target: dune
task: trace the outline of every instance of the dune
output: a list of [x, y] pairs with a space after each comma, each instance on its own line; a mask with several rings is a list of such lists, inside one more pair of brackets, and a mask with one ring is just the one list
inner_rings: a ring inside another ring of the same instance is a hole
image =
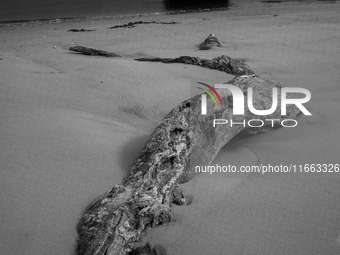
[[[338, 114], [340, 93], [339, 82], [339, 4], [319, 2], [310, 4], [285, 3], [251, 9], [233, 9], [225, 11], [151, 16], [140, 18], [110, 19], [88, 19], [57, 23], [49, 22], [38, 22], [1, 25], [0, 66], [1, 79], [0, 84], [0, 176], [1, 208], [0, 249], [2, 254], [74, 254], [77, 239], [76, 226], [80, 217], [93, 200], [124, 179], [149, 136], [160, 120], [174, 107], [191, 96], [189, 86], [192, 80], [207, 79], [218, 82], [229, 81], [233, 76], [214, 70], [189, 65], [137, 62], [132, 59], [142, 57], [178, 57], [184, 55], [211, 58], [224, 55], [243, 59], [263, 77], [281, 81], [285, 86], [307, 88], [313, 96], [306, 106], [313, 116], [298, 116], [298, 127], [275, 129], [263, 134], [234, 138], [220, 153], [212, 164], [238, 166], [264, 164], [278, 165], [339, 164], [339, 130], [340, 118]], [[270, 174], [248, 173], [238, 175], [218, 174], [201, 174], [182, 186], [193, 199], [189, 206], [173, 206], [176, 222], [148, 230], [142, 241], [162, 245], [170, 254], [340, 254], [340, 245], [337, 239], [340, 234], [339, 220], [340, 202], [339, 173]], [[118, 59], [76, 54], [67, 50], [73, 45], [81, 45], [115, 52], [123, 57]], [[207, 51], [199, 51], [196, 46], [210, 34], [214, 33], [221, 41], [223, 48], [215, 47]], [[149, 21], [179, 22], [173, 25], [149, 24], [132, 28], [106, 29], [112, 26], [140, 20]], [[86, 33], [68, 33], [71, 28], [96, 29]]]

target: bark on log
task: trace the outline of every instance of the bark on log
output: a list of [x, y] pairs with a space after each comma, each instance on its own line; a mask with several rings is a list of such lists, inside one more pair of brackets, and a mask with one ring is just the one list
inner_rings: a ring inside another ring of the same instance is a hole
[[[300, 110], [291, 105], [287, 107], [287, 116], [281, 116], [279, 107], [271, 116], [254, 116], [245, 105], [245, 116], [233, 116], [230, 95], [226, 89], [217, 89], [224, 106], [215, 106], [212, 100], [207, 100], [207, 115], [201, 115], [201, 109], [200, 94], [181, 103], [168, 114], [159, 124], [150, 137], [140, 155], [135, 161], [130, 173], [123, 185], [116, 185], [92, 204], [88, 211], [82, 218], [78, 226], [79, 238], [77, 248], [77, 255], [116, 255], [139, 254], [165, 254], [162, 250], [148, 245], [141, 247], [138, 243], [145, 228], [168, 223], [172, 221], [171, 204], [185, 204], [185, 197], [178, 187], [179, 183], [187, 181], [195, 175], [193, 167], [197, 165], [205, 165], [210, 164], [222, 147], [228, 143], [232, 138], [240, 132], [256, 133], [263, 132], [270, 128], [270, 124], [260, 128], [245, 128], [240, 125], [233, 126], [221, 125], [214, 128], [211, 121], [215, 118], [239, 120], [242, 119], [294, 119]], [[265, 80], [254, 75], [238, 76], [227, 83], [235, 85], [245, 91], [250, 87], [254, 87], [254, 108], [259, 109], [270, 109], [272, 102], [272, 88], [277, 87], [280, 94], [282, 85], [278, 82]]]
[[183, 56], [176, 58], [139, 58], [134, 60], [141, 61], [157, 62], [168, 63], [179, 63], [195, 65], [225, 72], [230, 74], [237, 75], [250, 75], [254, 74], [256, 75], [255, 71], [250, 68], [244, 61], [238, 59], [234, 59], [228, 56], [223, 55], [212, 59], [208, 59], [197, 57]]

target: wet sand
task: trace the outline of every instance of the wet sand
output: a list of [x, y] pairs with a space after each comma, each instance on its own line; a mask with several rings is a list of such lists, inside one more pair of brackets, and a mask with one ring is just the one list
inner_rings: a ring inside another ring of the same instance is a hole
[[[272, 164], [276, 165], [324, 163], [339, 164], [339, 109], [340, 87], [339, 18], [340, 4], [319, 2], [312, 4], [273, 4], [267, 8], [235, 9], [225, 11], [152, 16], [128, 19], [91, 19], [57, 23], [52, 22], [1, 25], [0, 68], [1, 77], [0, 84], [0, 179], [1, 207], [0, 249], [2, 254], [73, 254], [77, 238], [76, 224], [87, 206], [97, 197], [105, 192], [114, 184], [121, 183], [157, 123], [176, 105], [190, 96], [189, 89], [190, 79], [204, 78], [219, 81], [231, 80], [232, 76], [218, 71], [180, 64], [168, 64], [137, 62], [133, 58], [148, 56], [160, 57], [197, 56], [210, 58], [222, 55], [243, 59], [263, 77], [280, 81], [286, 86], [307, 88], [313, 97], [306, 107], [314, 116], [298, 116], [298, 127], [276, 129], [267, 133], [234, 140], [221, 151], [214, 163], [240, 165]], [[236, 178], [228, 176], [202, 174], [182, 186], [193, 199], [191, 206], [174, 207], [176, 222], [149, 230], [143, 240], [162, 245], [170, 255], [193, 254], [340, 254], [340, 245], [336, 238], [340, 235], [340, 173], [308, 174], [299, 175], [278, 175], [245, 174]], [[68, 48], [77, 44], [117, 52], [123, 58], [110, 58], [81, 55], [69, 52]], [[219, 37], [225, 47], [204, 51], [197, 51], [196, 45], [211, 33]], [[111, 30], [105, 28], [138, 20], [170, 22], [181, 22], [174, 25], [151, 24]], [[72, 33], [66, 31], [73, 28], [97, 29], [87, 33]]]

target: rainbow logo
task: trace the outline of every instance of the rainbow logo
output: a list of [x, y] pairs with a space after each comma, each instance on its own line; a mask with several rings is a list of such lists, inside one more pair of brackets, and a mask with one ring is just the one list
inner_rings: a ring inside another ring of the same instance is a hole
[[[207, 101], [206, 94], [202, 94], [201, 99], [201, 111], [202, 115], [206, 115], [207, 113]], [[207, 84], [201, 82], [197, 82], [197, 83], [205, 86], [210, 89], [210, 90], [214, 92], [214, 93], [217, 97], [218, 98], [221, 105], [222, 107], [223, 105], [221, 99], [219, 95], [215, 89], [211, 86]], [[217, 103], [214, 97], [211, 92], [210, 92], [206, 89], [199, 87], [197, 87], [197, 88], [202, 90], [208, 94], [213, 100], [215, 104], [216, 107], [217, 105]]]
[[[219, 95], [215, 89], [211, 86], [207, 84], [200, 82], [196, 82], [199, 84], [201, 84], [205, 86], [215, 93], [215, 94], [218, 98], [220, 102], [221, 106], [223, 106], [221, 99]], [[217, 105], [216, 101], [213, 95], [207, 90], [203, 88], [199, 87], [197, 87], [197, 88], [202, 90], [206, 92], [213, 100], [215, 104], [216, 105]]]

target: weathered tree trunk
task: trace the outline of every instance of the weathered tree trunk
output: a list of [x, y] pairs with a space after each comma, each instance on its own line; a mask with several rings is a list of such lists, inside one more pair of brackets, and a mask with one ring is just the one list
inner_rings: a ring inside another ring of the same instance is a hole
[[[245, 116], [233, 116], [231, 107], [232, 101], [227, 89], [219, 89], [218, 92], [225, 106], [216, 106], [208, 100], [207, 115], [201, 115], [201, 109], [200, 94], [181, 103], [168, 114], [158, 125], [147, 142], [139, 157], [135, 161], [130, 173], [123, 185], [116, 185], [104, 195], [94, 202], [87, 212], [82, 218], [78, 226], [79, 239], [77, 249], [77, 255], [115, 255], [138, 254], [159, 254], [158, 250], [149, 246], [139, 247], [138, 243], [144, 230], [148, 227], [169, 223], [172, 219], [171, 207], [172, 203], [181, 204], [185, 203], [185, 198], [178, 187], [178, 183], [187, 181], [195, 175], [193, 167], [197, 165], [206, 165], [210, 164], [222, 147], [241, 131], [256, 133], [265, 131], [270, 125], [259, 128], [245, 128], [240, 125], [229, 126], [224, 124], [213, 128], [212, 119], [232, 119], [237, 122], [241, 119], [294, 119], [300, 110], [290, 105], [287, 109], [287, 116], [281, 116], [278, 108], [271, 116], [254, 116], [245, 106]], [[282, 85], [278, 82], [265, 80], [254, 75], [237, 77], [228, 83], [233, 84], [245, 91], [249, 87], [254, 87], [254, 108], [259, 109], [270, 109], [272, 101], [272, 88], [277, 87], [280, 93]]]

